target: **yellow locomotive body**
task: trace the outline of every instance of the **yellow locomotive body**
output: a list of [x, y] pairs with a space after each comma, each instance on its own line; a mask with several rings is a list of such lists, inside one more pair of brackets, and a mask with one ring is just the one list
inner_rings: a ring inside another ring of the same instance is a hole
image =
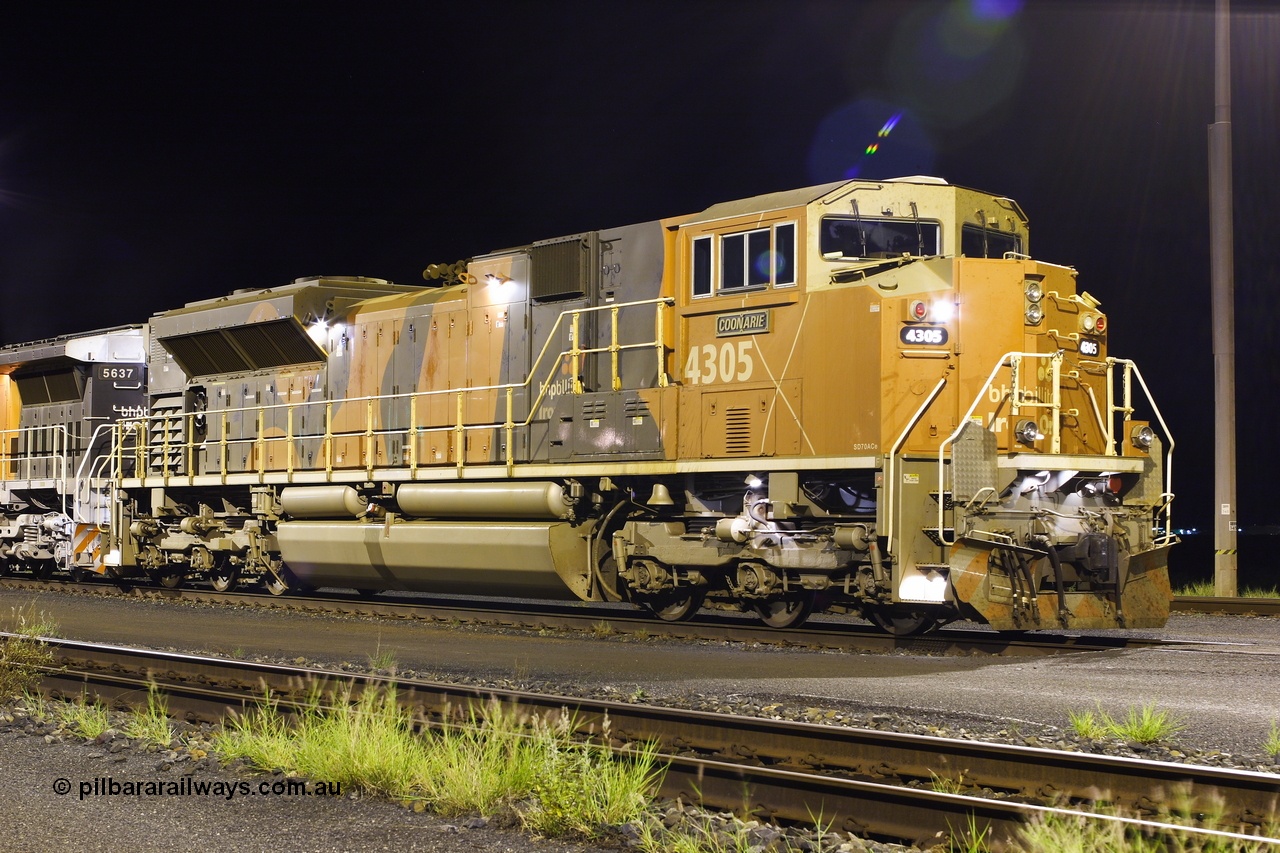
[[771, 626], [796, 626], [814, 610], [858, 611], [892, 632], [911, 632], [964, 616], [1002, 628], [1161, 626], [1169, 613], [1167, 448], [1140, 412], [1159, 418], [1134, 364], [1109, 356], [1107, 317], [1068, 268], [1031, 259], [1025, 215], [1014, 201], [926, 178], [847, 181], [716, 205], [696, 215], [569, 236], [492, 253], [446, 269], [441, 286], [410, 288], [375, 279], [314, 279], [190, 305], [152, 318], [148, 416], [115, 424], [110, 450], [93, 467], [114, 501], [102, 573], [149, 573], [169, 582], [206, 576], [222, 589], [241, 579], [262, 578], [273, 591], [316, 585], [630, 600], [668, 619], [687, 618], [703, 606], [754, 610]]

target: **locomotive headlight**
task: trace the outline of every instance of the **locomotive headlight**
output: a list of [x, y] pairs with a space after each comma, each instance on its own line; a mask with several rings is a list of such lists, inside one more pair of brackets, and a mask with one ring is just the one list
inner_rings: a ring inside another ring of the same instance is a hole
[[1014, 434], [1017, 441], [1023, 444], [1030, 446], [1034, 445], [1034, 442], [1044, 437], [1035, 421], [1028, 419], [1024, 419], [1019, 421], [1015, 427]]
[[1149, 450], [1153, 445], [1155, 436], [1154, 432], [1149, 425], [1136, 425], [1132, 430], [1130, 436], [1131, 442], [1134, 446], [1143, 450]]
[[1044, 314], [1043, 308], [1037, 303], [1031, 303], [1026, 307], [1025, 314], [1025, 320], [1028, 325], [1037, 325], [1042, 321]]
[[1040, 282], [1035, 280], [1027, 280], [1024, 289], [1024, 293], [1027, 300], [1032, 303], [1039, 303], [1042, 299], [1044, 294], [1042, 286]]

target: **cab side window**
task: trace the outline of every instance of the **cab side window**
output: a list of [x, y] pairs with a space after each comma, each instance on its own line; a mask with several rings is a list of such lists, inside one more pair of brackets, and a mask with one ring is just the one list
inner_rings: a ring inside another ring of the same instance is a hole
[[788, 222], [768, 227], [722, 235], [699, 236], [692, 241], [692, 296], [699, 297], [730, 292], [789, 286], [796, 284], [796, 223]]

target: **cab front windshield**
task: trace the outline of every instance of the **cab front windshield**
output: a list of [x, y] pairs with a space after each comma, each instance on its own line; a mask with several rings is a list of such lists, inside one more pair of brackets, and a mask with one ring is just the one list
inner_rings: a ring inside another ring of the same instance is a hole
[[825, 259], [891, 258], [904, 255], [921, 256], [936, 256], [939, 252], [939, 224], [935, 222], [897, 219], [893, 220], [858, 217], [828, 217], [821, 219], [820, 250]]

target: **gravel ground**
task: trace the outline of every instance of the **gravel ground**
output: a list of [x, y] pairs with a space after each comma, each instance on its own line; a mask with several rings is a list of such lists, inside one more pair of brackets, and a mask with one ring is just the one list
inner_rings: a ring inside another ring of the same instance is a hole
[[[877, 654], [722, 643], [673, 642], [657, 637], [593, 637], [465, 625], [443, 626], [354, 617], [320, 617], [260, 610], [51, 594], [37, 598], [0, 589], [0, 611], [33, 606], [57, 623], [63, 636], [341, 669], [367, 669], [371, 661], [388, 655], [405, 676], [484, 686], [507, 687], [895, 730], [1280, 772], [1261, 745], [1280, 714], [1280, 619], [1175, 615], [1165, 630], [1128, 633], [1179, 640], [1179, 647], [1021, 658]], [[218, 808], [217, 813], [164, 823], [173, 800], [150, 803], [147, 839], [185, 840], [179, 845], [138, 850], [184, 848], [193, 824], [224, 840], [231, 826], [280, 827], [288, 849], [311, 849], [312, 830], [321, 845], [330, 808], [359, 808], [351, 817], [372, 832], [369, 842], [416, 850], [596, 850], [590, 847], [538, 846], [520, 836], [505, 837], [495, 828], [471, 829], [417, 815], [388, 803], [307, 801], [303, 809], [281, 810], [277, 796], [239, 803], [184, 803], [179, 811]], [[0, 765], [6, 784], [22, 785], [0, 805], [0, 841], [9, 849], [47, 849], [38, 843], [8, 844], [15, 827], [26, 827], [59, 799], [48, 790], [53, 778], [91, 779], [102, 771], [57, 772], [58, 764], [91, 767], [113, 759], [65, 758], [37, 771], [21, 750], [42, 739], [0, 733]], [[1185, 727], [1173, 739], [1154, 745], [1081, 739], [1068, 729], [1067, 711], [1102, 708], [1115, 715], [1148, 702], [1171, 711]], [[107, 798], [78, 802], [57, 815], [84, 827], [85, 807], [109, 811], [123, 833], [140, 814]], [[228, 818], [231, 809], [275, 809], [267, 817]], [[325, 848], [368, 847], [357, 839]], [[237, 848], [258, 849], [252, 834]]]

